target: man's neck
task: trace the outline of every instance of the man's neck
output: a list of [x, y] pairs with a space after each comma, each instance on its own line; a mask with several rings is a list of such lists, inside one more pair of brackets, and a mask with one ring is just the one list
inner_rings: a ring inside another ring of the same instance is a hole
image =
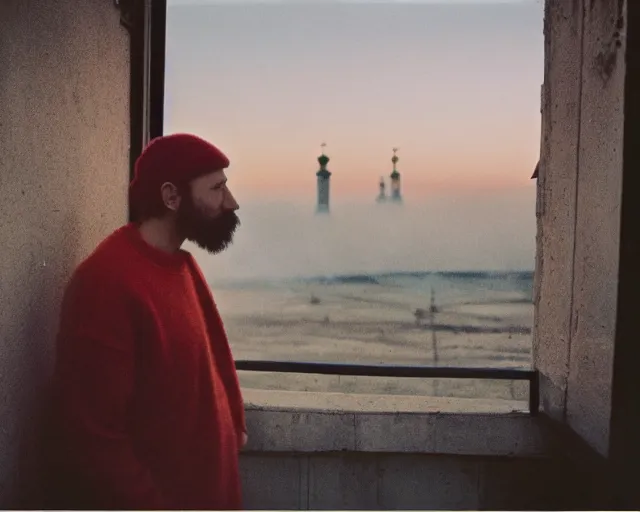
[[137, 225], [143, 240], [153, 247], [169, 253], [174, 253], [178, 251], [184, 241], [177, 233], [173, 224], [169, 221], [165, 219], [149, 219]]

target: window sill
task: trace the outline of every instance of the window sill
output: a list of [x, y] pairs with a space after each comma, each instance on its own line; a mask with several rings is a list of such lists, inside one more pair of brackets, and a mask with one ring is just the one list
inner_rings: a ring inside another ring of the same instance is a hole
[[338, 451], [412, 453], [482, 456], [539, 457], [549, 455], [548, 446], [539, 421], [525, 412], [527, 403], [500, 400], [378, 395], [362, 395], [335, 393], [280, 391], [244, 389], [249, 440], [246, 452], [334, 452]]

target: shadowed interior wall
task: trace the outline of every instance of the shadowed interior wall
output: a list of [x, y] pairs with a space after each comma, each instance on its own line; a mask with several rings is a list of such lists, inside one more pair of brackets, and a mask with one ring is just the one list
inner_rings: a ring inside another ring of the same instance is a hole
[[61, 0], [54, 2], [17, 0], [3, 0], [0, 9], [0, 236], [2, 243], [0, 259], [0, 508], [31, 505], [37, 494], [37, 456], [36, 429], [41, 402], [50, 375], [59, 304], [64, 285], [74, 266], [91, 251], [101, 239], [127, 220], [126, 190], [129, 171], [129, 35], [120, 22], [120, 15], [111, 0]]
[[566, 467], [549, 458], [522, 459], [514, 457], [493, 458], [396, 453], [373, 453], [336, 452], [307, 454], [279, 453], [248, 453], [241, 456], [244, 502], [245, 510], [565, 510], [575, 505], [574, 496], [563, 478], [567, 476]]

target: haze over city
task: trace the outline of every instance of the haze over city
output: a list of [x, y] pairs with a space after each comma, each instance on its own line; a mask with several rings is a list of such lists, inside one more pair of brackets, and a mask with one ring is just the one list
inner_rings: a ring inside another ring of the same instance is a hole
[[[230, 157], [229, 182], [241, 205], [242, 224], [232, 249], [203, 263], [208, 277], [271, 277], [399, 270], [532, 270], [535, 238], [535, 184], [530, 178], [539, 155], [540, 123], [540, 86], [543, 80], [543, 9], [540, 1], [478, 2], [249, 2], [236, 3], [170, 0], [168, 15], [165, 132], [195, 132], [220, 146]], [[390, 175], [392, 148], [397, 147], [404, 205], [376, 205], [379, 177]], [[325, 141], [331, 176], [331, 215], [321, 218], [315, 215], [317, 160]]]

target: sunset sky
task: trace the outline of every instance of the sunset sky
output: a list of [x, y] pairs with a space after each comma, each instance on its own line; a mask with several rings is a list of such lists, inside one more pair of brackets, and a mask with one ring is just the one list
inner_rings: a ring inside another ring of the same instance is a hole
[[273, 2], [196, 2], [169, 0], [167, 44], [166, 131], [195, 131], [220, 145], [231, 157], [234, 186], [250, 196], [268, 194], [313, 196], [320, 144], [326, 141], [335, 198], [376, 195], [379, 176], [390, 174], [392, 147], [398, 146], [405, 196], [418, 198], [450, 189], [505, 190], [527, 187], [539, 152], [540, 122], [540, 89], [543, 78], [542, 6], [538, 0], [492, 3], [473, 2], [407, 3]]
[[[541, 0], [408, 2], [234, 0], [220, 1], [169, 0], [167, 47], [165, 132], [194, 131], [220, 146], [231, 157], [230, 182], [240, 202], [267, 201], [314, 206], [320, 144], [326, 141], [333, 203], [374, 202], [380, 177], [390, 174], [392, 150], [397, 145], [404, 197], [408, 205], [442, 204], [441, 218], [467, 197], [466, 211], [482, 225], [492, 221], [493, 236], [504, 240], [501, 251], [513, 244], [510, 267], [532, 267], [533, 257], [535, 184], [529, 180], [538, 158], [540, 142], [540, 90], [543, 79], [543, 8]], [[508, 216], [509, 226], [506, 232], [494, 223]], [[478, 266], [490, 267], [490, 255]], [[464, 224], [459, 210], [451, 216]], [[441, 266], [452, 259], [443, 253]], [[463, 236], [465, 226], [454, 227]]]

